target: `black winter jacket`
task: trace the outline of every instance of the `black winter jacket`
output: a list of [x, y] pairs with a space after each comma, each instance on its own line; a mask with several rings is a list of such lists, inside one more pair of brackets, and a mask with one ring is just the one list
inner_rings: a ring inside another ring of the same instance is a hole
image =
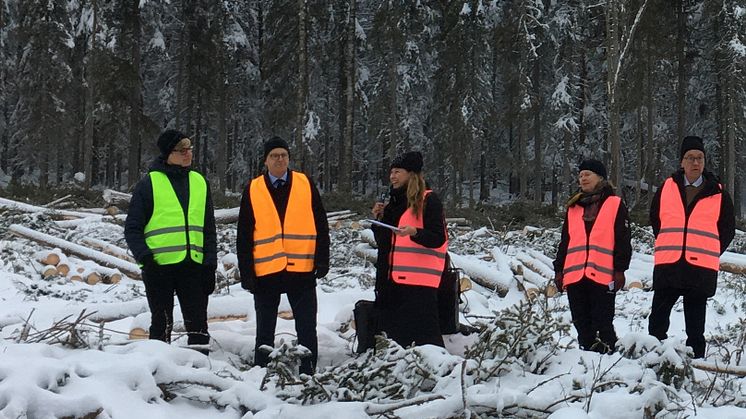
[[[444, 217], [443, 206], [437, 194], [431, 192], [425, 200], [423, 212], [423, 228], [418, 229], [417, 233], [411, 240], [425, 247], [436, 248], [442, 246], [446, 239], [446, 229]], [[379, 297], [396, 287], [412, 288], [407, 285], [398, 285], [392, 281], [390, 269], [390, 256], [392, 249], [393, 232], [387, 228], [373, 225], [372, 228], [378, 248], [376, 283], [376, 290]], [[384, 209], [382, 222], [387, 224], [396, 226], [407, 208], [406, 188], [390, 189], [390, 200]]]
[[[668, 288], [689, 289], [704, 297], [712, 297], [716, 292], [718, 271], [691, 265], [685, 261], [683, 251], [681, 258], [677, 263], [654, 266], [653, 287], [656, 290]], [[707, 170], [703, 171], [704, 185], [699, 193], [685, 209], [687, 220], [699, 200], [718, 193], [722, 193], [720, 215], [717, 223], [719, 235], [721, 255], [727, 248], [735, 235], [735, 223], [733, 203], [729, 194], [720, 186], [718, 178], [712, 173]], [[661, 227], [660, 212], [661, 195], [663, 187], [661, 186], [657, 191], [650, 208], [650, 223], [656, 238]], [[678, 186], [681, 194], [682, 202], [686, 203], [683, 168], [670, 175]]]
[[[629, 267], [632, 252], [631, 245], [631, 231], [630, 233], [628, 210], [622, 201], [617, 214], [614, 225], [615, 241], [613, 255], [613, 267], [616, 272], [625, 272]], [[568, 220], [566, 211], [562, 229], [561, 238], [554, 263], [555, 274], [563, 272], [569, 241]], [[599, 208], [605, 201], [610, 196], [614, 195], [613, 189], [607, 184], [601, 192], [601, 197], [599, 201]], [[589, 236], [593, 225], [586, 222], [586, 235]]]
[[[250, 180], [243, 192], [239, 213], [236, 248], [240, 274], [242, 279], [251, 278], [256, 278], [254, 268], [253, 255], [255, 218], [249, 192]], [[309, 176], [312, 198], [312, 213], [307, 216], [313, 217], [317, 234], [314, 261], [314, 268], [328, 268], [330, 259], [329, 254], [330, 240], [327, 216], [319, 193], [312, 179]], [[285, 270], [257, 278], [256, 284], [257, 292], [285, 292], [289, 290], [315, 286], [314, 272], [306, 273], [288, 272]], [[269, 175], [265, 172], [263, 176], [268, 189], [271, 195], [281, 223], [284, 222], [292, 180], [292, 171], [288, 170], [287, 183], [276, 189], [270, 182]]]
[[[136, 184], [130, 203], [124, 231], [126, 241], [136, 260], [141, 263], [144, 257], [152, 254], [145, 241], [144, 230], [153, 213], [153, 191], [150, 176], [146, 175]], [[162, 157], [157, 157], [150, 166], [149, 172], [157, 171], [165, 173], [171, 183], [185, 213], [185, 217], [189, 199], [189, 179], [188, 174], [191, 169], [167, 164]], [[208, 182], [207, 189], [204, 228], [204, 259], [203, 264], [214, 269], [217, 265], [217, 254], [216, 231], [213, 204], [211, 198], [210, 187]], [[187, 258], [182, 264], [190, 259]]]

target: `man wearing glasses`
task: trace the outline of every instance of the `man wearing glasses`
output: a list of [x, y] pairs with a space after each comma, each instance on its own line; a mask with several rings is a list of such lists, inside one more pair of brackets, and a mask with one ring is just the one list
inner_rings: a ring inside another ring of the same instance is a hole
[[150, 166], [149, 173], [138, 182], [134, 189], [125, 225], [125, 237], [129, 247], [142, 269], [142, 275], [151, 314], [150, 338], [170, 342], [173, 320], [174, 292], [178, 298], [188, 336], [187, 343], [204, 354], [209, 352], [209, 336], [207, 328], [207, 311], [208, 297], [215, 289], [215, 272], [217, 264], [216, 231], [213, 205], [207, 180], [199, 173], [190, 169], [192, 161], [192, 145], [189, 138], [176, 130], [167, 130], [160, 135], [157, 145], [161, 153]]
[[265, 143], [263, 156], [266, 169], [263, 174], [250, 181], [243, 193], [237, 229], [237, 254], [242, 287], [254, 294], [256, 318], [255, 364], [263, 367], [267, 365], [269, 352], [266, 347], [273, 348], [278, 310], [281, 294], [285, 293], [292, 309], [298, 343], [310, 350], [310, 356], [301, 359], [299, 373], [314, 374], [318, 354], [316, 326], [317, 307], [316, 279], [324, 277], [329, 271], [329, 247], [330, 243], [327, 217], [319, 193], [311, 179], [302, 173], [288, 169], [290, 156], [288, 144], [281, 138], [275, 137]]
[[702, 138], [687, 135], [682, 142], [680, 152], [681, 168], [666, 180], [655, 196], [650, 209], [650, 222], [656, 238], [655, 249], [653, 284], [654, 293], [649, 321], [649, 333], [660, 340], [666, 339], [670, 321], [670, 313], [679, 296], [683, 298], [685, 325], [687, 336], [686, 345], [693, 349], [694, 358], [703, 358], [705, 354], [705, 341], [704, 334], [707, 299], [715, 294], [719, 267], [719, 257], [729, 245], [735, 234], [734, 208], [730, 197], [714, 174], [705, 169], [705, 151]]

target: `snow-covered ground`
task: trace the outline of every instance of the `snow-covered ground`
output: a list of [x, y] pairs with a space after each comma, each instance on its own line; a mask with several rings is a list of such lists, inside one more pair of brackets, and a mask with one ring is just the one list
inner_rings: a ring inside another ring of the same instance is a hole
[[[129, 339], [130, 330], [149, 327], [149, 316], [142, 283], [126, 277], [117, 284], [88, 284], [53, 276], [43, 280], [37, 257], [44, 247], [9, 234], [7, 228], [13, 222], [76, 243], [88, 237], [123, 246], [122, 226], [95, 219], [60, 226], [45, 216], [5, 212], [0, 219], [0, 403], [0, 418], [175, 418], [352, 418], [385, 417], [418, 418], [487, 417], [617, 418], [667, 417], [746, 418], [745, 379], [737, 375], [709, 372], [701, 368], [719, 366], [745, 373], [746, 361], [741, 358], [746, 344], [746, 285], [743, 275], [721, 273], [718, 292], [708, 305], [707, 336], [710, 343], [705, 361], [692, 363], [687, 354], [681, 302], [674, 309], [668, 340], [662, 343], [646, 334], [652, 293], [635, 287], [617, 294], [615, 328], [620, 338], [618, 352], [608, 356], [578, 350], [565, 294], [546, 299], [540, 291], [529, 303], [525, 294], [543, 290], [552, 274], [550, 262], [560, 236], [558, 230], [529, 228], [507, 233], [483, 229], [458, 233], [452, 228], [451, 248], [454, 262], [474, 279], [473, 288], [462, 295], [461, 322], [481, 328], [480, 334], [446, 336], [446, 350], [434, 347], [405, 349], [381, 340], [376, 351], [354, 354], [354, 330], [349, 326], [355, 301], [373, 298], [374, 268], [356, 253], [372, 250], [360, 241], [368, 233], [345, 224], [332, 232], [332, 270], [319, 284], [319, 371], [314, 377], [298, 377], [291, 365], [302, 352], [295, 346], [293, 320], [278, 319], [275, 359], [268, 369], [252, 366], [255, 331], [253, 297], [236, 284], [223, 286], [210, 297], [209, 317], [223, 319], [210, 324], [211, 350], [209, 358], [186, 346], [177, 307], [174, 343]], [[627, 279], [649, 288], [652, 272], [649, 230], [635, 228], [635, 254]], [[219, 232], [221, 254], [228, 263], [234, 256], [235, 225], [226, 225]], [[728, 261], [746, 265], [746, 256], [729, 252]], [[284, 298], [279, 310], [290, 311]], [[742, 249], [743, 236], [732, 247]]]

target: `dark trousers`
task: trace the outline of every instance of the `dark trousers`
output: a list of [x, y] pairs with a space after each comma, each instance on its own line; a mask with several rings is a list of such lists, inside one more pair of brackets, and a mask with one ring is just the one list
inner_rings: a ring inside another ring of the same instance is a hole
[[706, 344], [704, 336], [707, 297], [703, 297], [698, 292], [686, 289], [667, 288], [654, 291], [651, 312], [649, 318], [649, 334], [661, 340], [666, 339], [670, 323], [670, 314], [673, 307], [680, 297], [683, 297], [685, 325], [687, 336], [686, 345], [692, 348], [696, 359], [704, 357]]
[[[287, 290], [287, 295], [293, 314], [297, 336], [299, 344], [304, 346], [311, 351], [311, 357], [302, 359], [299, 373], [312, 374], [315, 370], [318, 354], [318, 345], [316, 328], [317, 304], [316, 287], [303, 287], [296, 290]], [[264, 367], [268, 362], [268, 352], [259, 349], [263, 345], [273, 347], [277, 320], [278, 308], [282, 292], [272, 291], [254, 293], [257, 326], [255, 352], [255, 364]]]
[[599, 284], [584, 277], [581, 281], [567, 286], [567, 292], [573, 323], [577, 331], [579, 344], [582, 350], [591, 350], [604, 353], [614, 350], [617, 338], [613, 325], [613, 320], [615, 308], [615, 292], [609, 291], [608, 286]]
[[149, 331], [149, 338], [170, 342], [173, 325], [174, 292], [178, 298], [188, 337], [188, 344], [209, 344], [209, 338], [207, 322], [207, 315], [208, 295], [204, 292], [199, 269], [192, 270], [175, 268], [169, 269], [161, 267], [161, 271], [154, 273], [143, 272], [143, 280], [145, 284], [147, 298], [151, 314], [151, 325]]
[[438, 289], [424, 286], [394, 285], [384, 298], [379, 292], [378, 305], [380, 309], [381, 330], [386, 332], [387, 336], [395, 341], [402, 347], [408, 347], [413, 344], [417, 346], [429, 344], [445, 347], [440, 328], [438, 298]]

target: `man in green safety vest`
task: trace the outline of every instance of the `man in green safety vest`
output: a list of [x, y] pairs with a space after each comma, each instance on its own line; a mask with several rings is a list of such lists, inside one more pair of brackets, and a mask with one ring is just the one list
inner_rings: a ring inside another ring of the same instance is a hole
[[174, 292], [178, 298], [188, 336], [187, 343], [206, 355], [209, 351], [209, 336], [207, 328], [207, 312], [208, 296], [214, 291], [217, 260], [216, 232], [213, 205], [207, 180], [199, 173], [190, 169], [192, 161], [192, 146], [189, 138], [176, 130], [167, 130], [161, 134], [157, 142], [161, 155], [155, 159], [146, 175], [135, 186], [125, 224], [125, 238], [130, 249], [141, 268], [151, 315], [150, 338], [170, 342], [173, 323]]

